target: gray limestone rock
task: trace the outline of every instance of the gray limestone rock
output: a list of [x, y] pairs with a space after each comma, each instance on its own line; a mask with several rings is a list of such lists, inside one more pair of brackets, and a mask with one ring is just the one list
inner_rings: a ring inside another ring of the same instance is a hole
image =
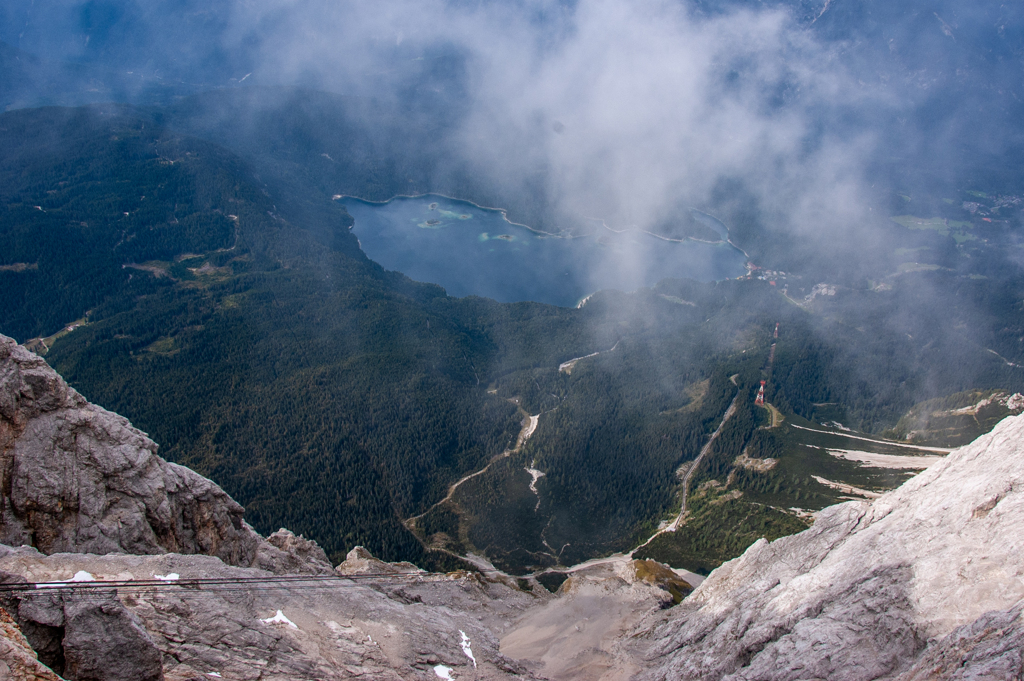
[[255, 561], [251, 566], [279, 574], [334, 575], [334, 570], [322, 548], [315, 542], [296, 535], [284, 527], [273, 533], [260, 543]]
[[[957, 627], [981, 626], [960, 632], [958, 641], [984, 640], [992, 650], [996, 639], [979, 634], [985, 612], [1007, 610], [1024, 597], [1024, 464], [1024, 416], [1006, 418], [992, 432], [961, 448], [899, 488], [871, 502], [850, 502], [823, 510], [810, 530], [772, 542], [758, 541], [741, 556], [716, 570], [681, 605], [635, 632], [648, 640], [646, 671], [639, 676], [647, 681], [677, 679], [771, 681], [806, 679], [866, 680], [896, 676], [912, 666], [928, 641], [950, 636]], [[949, 643], [925, 655], [942, 656], [941, 650], [953, 651], [961, 644]], [[1000, 664], [1014, 661], [1003, 655]]]
[[[380, 573], [372, 578], [318, 577], [303, 582], [291, 577], [280, 580], [262, 569], [230, 567], [215, 557], [171, 554], [159, 556], [60, 554], [46, 556], [33, 549], [0, 547], [0, 570], [32, 582], [67, 580], [81, 570], [99, 581], [118, 581], [116, 600], [96, 599], [96, 584], [80, 588], [66, 587], [57, 598], [65, 621], [67, 668], [85, 680], [77, 654], [92, 654], [94, 660], [116, 655], [129, 646], [146, 653], [142, 661], [149, 665], [153, 659], [147, 636], [162, 656], [165, 681], [220, 677], [244, 681], [336, 680], [358, 678], [392, 681], [403, 679], [438, 679], [434, 666], [448, 667], [453, 678], [496, 679], [533, 678], [523, 667], [499, 652], [498, 633], [540, 600], [536, 597], [471, 573], [436, 574]], [[51, 623], [59, 620], [51, 608], [35, 602], [43, 593], [22, 591], [13, 596], [25, 607], [20, 615], [32, 613]], [[117, 633], [100, 636], [98, 632], [117, 624]], [[144, 587], [125, 586], [127, 580], [144, 580]], [[394, 597], [395, 589], [403, 589], [410, 598]], [[218, 583], [192, 583], [196, 579], [216, 579]]]
[[5, 336], [0, 336], [0, 542], [10, 545], [31, 544], [45, 553], [66, 552], [157, 554], [167, 552], [212, 554], [233, 565], [252, 565], [261, 538], [243, 521], [243, 509], [214, 483], [188, 469], [168, 462], [156, 455], [157, 445], [122, 417], [92, 405], [70, 387], [42, 360]]
[[368, 550], [361, 546], [356, 546], [346, 555], [346, 559], [335, 568], [337, 574], [346, 576], [355, 575], [398, 574], [406, 573], [411, 574], [419, 573], [426, 574], [423, 570], [412, 564], [407, 562], [389, 563], [376, 559]]
[[1024, 620], [1022, 613], [1024, 606], [1024, 600], [1010, 609], [986, 613], [970, 624], [959, 627], [929, 648], [915, 663], [912, 668], [899, 677], [899, 681], [1019, 681], [1024, 678]]
[[35, 653], [23, 635], [17, 624], [4, 609], [0, 606], [0, 679], [7, 681], [61, 681], [59, 676], [39, 662]]
[[162, 656], [140, 620], [117, 600], [113, 591], [93, 589], [81, 594], [65, 598], [64, 608], [66, 621], [63, 645], [66, 662], [64, 677], [70, 681], [163, 681]]
[[[64, 651], [65, 620], [63, 599], [59, 593], [44, 591], [40, 592], [22, 592], [20, 598], [12, 599], [5, 606], [16, 619], [24, 635], [37, 654], [40, 661], [59, 674], [63, 674], [66, 662]], [[8, 581], [25, 583], [25, 579], [19, 576], [16, 580]]]

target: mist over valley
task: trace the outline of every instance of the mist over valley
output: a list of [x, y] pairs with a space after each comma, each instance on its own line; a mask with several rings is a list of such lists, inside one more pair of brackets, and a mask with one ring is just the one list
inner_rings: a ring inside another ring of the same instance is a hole
[[126, 417], [160, 446], [159, 455], [210, 478], [245, 509], [245, 521], [266, 537], [282, 526], [315, 542], [334, 566], [356, 549], [437, 572], [497, 570], [520, 592], [557, 590], [590, 570], [653, 570], [669, 610], [718, 567], [762, 545], [836, 519], [835, 503], [874, 501], [1024, 409], [1024, 10], [1006, 2], [789, 0], [391, 2], [250, 2], [11, 0], [0, 11], [0, 329], [39, 356], [87, 400]]

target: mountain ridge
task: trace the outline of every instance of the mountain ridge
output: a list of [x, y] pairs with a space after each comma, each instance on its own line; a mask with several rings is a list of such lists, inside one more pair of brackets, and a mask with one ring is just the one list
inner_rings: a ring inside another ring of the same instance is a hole
[[[647, 633], [660, 639], [650, 653], [657, 664], [640, 678], [747, 679], [874, 679], [902, 673], [915, 674], [906, 663], [925, 651], [929, 659], [936, 657], [936, 645], [945, 646], [983, 619], [1002, 620], [1021, 637], [1020, 607], [1024, 598], [1024, 544], [1017, 529], [1024, 520], [1024, 417], [1007, 417], [989, 433], [948, 455], [944, 460], [872, 502], [846, 502], [821, 511], [811, 529], [768, 543], [762, 540], [714, 572], [667, 622]], [[1020, 649], [1014, 662], [1011, 649], [999, 663], [1020, 675]], [[936, 678], [960, 678], [937, 673]], [[948, 664], [938, 666], [953, 674]]]

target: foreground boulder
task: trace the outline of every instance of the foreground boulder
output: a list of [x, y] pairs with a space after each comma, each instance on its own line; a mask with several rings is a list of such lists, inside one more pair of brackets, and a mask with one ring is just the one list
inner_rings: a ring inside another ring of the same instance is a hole
[[284, 527], [270, 535], [260, 543], [257, 554], [252, 566], [277, 574], [333, 575], [335, 571], [322, 548], [315, 542], [296, 535]]
[[901, 487], [871, 502], [849, 502], [823, 510], [810, 530], [772, 542], [758, 541], [741, 556], [717, 569], [680, 607], [640, 632], [650, 643], [643, 679], [762, 680], [831, 679], [857, 681], [906, 675], [905, 679], [1022, 678], [1021, 641], [1020, 610], [1024, 589], [1024, 416], [1007, 417], [991, 433], [960, 449]]
[[164, 681], [162, 656], [139, 618], [118, 601], [114, 590], [104, 593], [92, 593], [66, 599], [64, 606], [65, 621], [65, 634], [62, 642], [65, 659], [64, 677], [76, 681]]

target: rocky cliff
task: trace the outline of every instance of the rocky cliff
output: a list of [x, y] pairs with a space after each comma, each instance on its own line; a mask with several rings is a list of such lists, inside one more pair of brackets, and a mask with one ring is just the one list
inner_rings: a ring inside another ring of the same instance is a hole
[[156, 455], [157, 445], [123, 418], [91, 404], [64, 382], [44, 361], [5, 336], [0, 336], [0, 544], [32, 546], [47, 554], [59, 552], [157, 554], [169, 552], [214, 555], [233, 565], [251, 565], [256, 558], [261, 538], [243, 521], [243, 509], [215, 484], [188, 469], [165, 461]]
[[0, 544], [33, 546], [46, 555], [58, 552], [152, 554], [174, 553], [214, 555], [230, 565], [259, 567], [277, 573], [332, 574], [332, 568], [320, 546], [283, 529], [264, 540], [244, 522], [243, 508], [213, 482], [184, 467], [165, 461], [156, 454], [157, 445], [122, 417], [89, 403], [41, 359], [5, 336], [0, 336]]
[[825, 509], [807, 531], [769, 543], [761, 540], [740, 557], [718, 568], [681, 606], [639, 632], [650, 642], [643, 679], [760, 680], [833, 679], [862, 680], [897, 677], [908, 679], [1022, 679], [1022, 625], [1020, 616], [1024, 583], [1024, 416], [1006, 418], [992, 431], [891, 492], [871, 502], [850, 502]]
[[384, 564], [358, 548], [335, 571], [318, 545], [283, 529], [263, 539], [244, 522], [243, 509], [212, 481], [156, 456], [157, 445], [123, 418], [87, 402], [37, 356], [0, 335], [0, 678], [59, 678], [100, 681], [214, 678], [255, 679], [433, 678], [471, 667], [477, 679], [522, 677], [523, 668], [500, 654], [495, 634], [530, 604], [550, 597], [542, 588], [530, 595], [509, 578], [485, 580], [474, 574], [430, 575], [411, 565]]

